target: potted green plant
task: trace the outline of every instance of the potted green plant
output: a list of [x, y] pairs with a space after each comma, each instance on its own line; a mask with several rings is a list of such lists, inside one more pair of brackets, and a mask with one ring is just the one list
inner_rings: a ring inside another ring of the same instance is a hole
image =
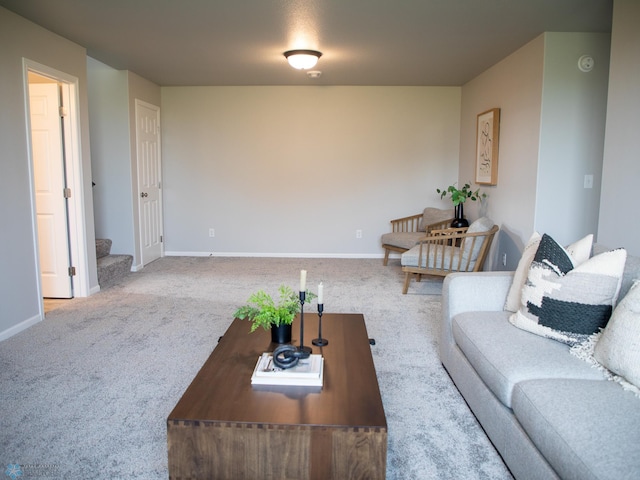
[[[246, 304], [238, 308], [234, 316], [242, 320], [246, 319], [252, 322], [250, 332], [254, 332], [259, 326], [272, 332], [272, 342], [277, 343], [289, 343], [291, 339], [291, 326], [294, 318], [300, 311], [301, 306], [299, 293], [294, 291], [291, 287], [281, 285], [278, 290], [280, 299], [276, 302], [273, 297], [263, 290], [257, 291], [250, 296]], [[316, 295], [306, 290], [305, 295], [305, 303], [309, 303]]]
[[438, 188], [437, 192], [443, 198], [449, 194], [454, 206], [455, 214], [455, 218], [451, 226], [454, 228], [466, 227], [470, 225], [464, 217], [463, 204], [469, 199], [473, 201], [486, 197], [486, 193], [481, 193], [479, 188], [473, 191], [469, 183], [465, 183], [461, 189], [457, 188], [455, 183], [442, 190]]

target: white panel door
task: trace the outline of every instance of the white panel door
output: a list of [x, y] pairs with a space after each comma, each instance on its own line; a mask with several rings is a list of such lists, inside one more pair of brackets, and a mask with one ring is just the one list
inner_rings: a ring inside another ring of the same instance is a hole
[[70, 261], [66, 199], [64, 195], [65, 183], [65, 171], [63, 151], [59, 96], [59, 88], [57, 84], [29, 84], [31, 130], [36, 204], [36, 208], [42, 290], [43, 297], [52, 298], [72, 298], [72, 283], [69, 273]]
[[141, 259], [143, 266], [163, 256], [162, 241], [162, 213], [161, 190], [161, 161], [160, 138], [160, 108], [136, 99], [136, 135], [138, 178], [138, 194], [140, 225]]

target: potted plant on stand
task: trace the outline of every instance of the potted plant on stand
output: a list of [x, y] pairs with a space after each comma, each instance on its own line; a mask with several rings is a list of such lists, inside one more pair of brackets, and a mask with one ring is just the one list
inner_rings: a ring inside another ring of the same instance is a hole
[[451, 225], [452, 228], [468, 227], [469, 223], [464, 217], [463, 204], [469, 199], [473, 201], [486, 197], [486, 193], [481, 193], [479, 188], [474, 191], [472, 191], [469, 183], [465, 183], [462, 188], [458, 189], [455, 184], [448, 186], [445, 190], [437, 189], [437, 193], [443, 198], [449, 194], [453, 203], [455, 212], [455, 218]]
[[[252, 294], [247, 301], [247, 304], [238, 308], [234, 315], [241, 320], [247, 319], [252, 322], [250, 332], [254, 332], [259, 326], [267, 330], [271, 330], [272, 343], [287, 343], [291, 342], [292, 323], [294, 318], [300, 311], [300, 298], [298, 292], [294, 292], [291, 287], [281, 285], [278, 290], [279, 298], [277, 303], [265, 290], [260, 290]], [[306, 290], [305, 303], [309, 303], [316, 295]]]

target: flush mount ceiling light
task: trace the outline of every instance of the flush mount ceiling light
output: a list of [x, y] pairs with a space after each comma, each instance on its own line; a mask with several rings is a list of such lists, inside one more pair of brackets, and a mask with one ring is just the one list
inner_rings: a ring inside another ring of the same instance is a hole
[[284, 52], [284, 55], [287, 59], [288, 63], [294, 68], [304, 70], [312, 68], [315, 66], [318, 60], [322, 56], [322, 52], [311, 50], [291, 50]]

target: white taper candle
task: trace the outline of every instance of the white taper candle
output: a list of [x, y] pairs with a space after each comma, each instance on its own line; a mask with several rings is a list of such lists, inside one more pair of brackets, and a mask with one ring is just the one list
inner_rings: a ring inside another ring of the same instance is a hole
[[306, 281], [307, 271], [305, 270], [301, 270], [300, 275], [300, 291], [302, 292], [306, 291]]

